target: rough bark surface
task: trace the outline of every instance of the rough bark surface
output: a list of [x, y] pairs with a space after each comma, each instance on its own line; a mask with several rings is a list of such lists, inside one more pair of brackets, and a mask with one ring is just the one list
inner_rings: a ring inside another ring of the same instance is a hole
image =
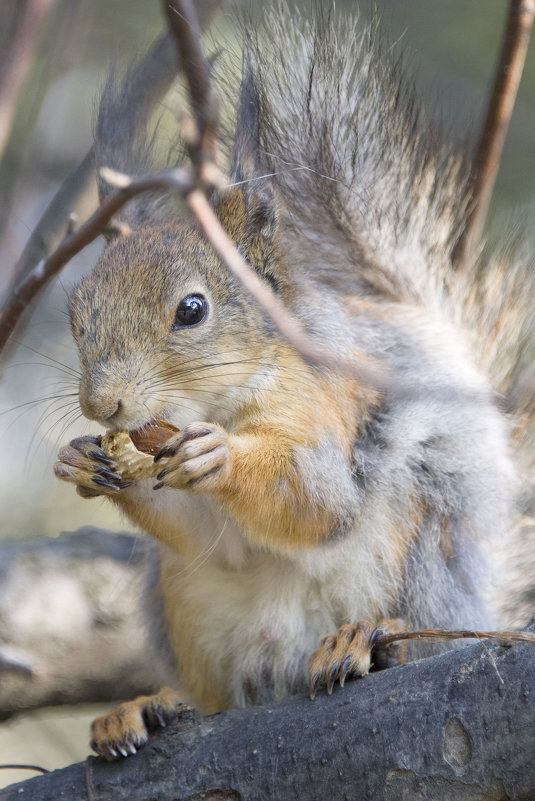
[[230, 711], [202, 719], [193, 713], [155, 738], [135, 756], [109, 765], [98, 758], [0, 790], [0, 801], [59, 801], [217, 801], [257, 801], [261, 799], [324, 801], [417, 799], [421, 801], [525, 801], [535, 798], [535, 717], [532, 710], [535, 691], [535, 652], [530, 644], [505, 647], [485, 642], [370, 676], [337, 689], [331, 697], [321, 694], [314, 702], [300, 695], [269, 706]]

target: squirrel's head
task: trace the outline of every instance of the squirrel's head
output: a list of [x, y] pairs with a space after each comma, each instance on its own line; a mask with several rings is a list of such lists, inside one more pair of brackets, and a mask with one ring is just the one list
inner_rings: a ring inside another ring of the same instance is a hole
[[[222, 423], [232, 419], [235, 409], [264, 387], [272, 368], [274, 355], [280, 344], [270, 321], [222, 263], [194, 221], [181, 217], [168, 222], [140, 227], [110, 243], [93, 272], [73, 291], [70, 301], [71, 322], [81, 361], [80, 404], [85, 416], [111, 428], [137, 428], [156, 418], [165, 418], [179, 426], [196, 419], [209, 419]], [[247, 260], [287, 303], [292, 304], [292, 287], [282, 266], [277, 243], [277, 211], [274, 193], [250, 195], [238, 188], [227, 190], [214, 203], [220, 220]]]
[[[73, 291], [70, 302], [72, 329], [79, 350], [81, 365], [80, 404], [84, 414], [110, 428], [137, 428], [156, 418], [166, 418], [180, 427], [196, 418], [228, 423], [239, 405], [261, 390], [273, 368], [274, 353], [281, 345], [270, 321], [215, 254], [194, 220], [176, 216], [162, 222], [157, 205], [153, 212], [150, 197], [140, 196], [124, 212], [133, 232], [110, 242], [95, 270]], [[252, 70], [244, 70], [231, 163], [232, 187], [211, 199], [221, 223], [249, 263], [290, 307], [294, 302], [293, 284], [284, 267], [279, 245], [279, 200], [260, 144], [258, 120], [259, 99]], [[136, 170], [136, 159], [150, 151], [150, 143], [136, 141], [144, 119], [138, 119], [128, 89], [135, 76], [127, 76], [125, 86], [117, 87], [111, 79], [104, 93], [97, 122], [95, 148], [98, 164]], [[111, 190], [101, 180], [101, 197]]]

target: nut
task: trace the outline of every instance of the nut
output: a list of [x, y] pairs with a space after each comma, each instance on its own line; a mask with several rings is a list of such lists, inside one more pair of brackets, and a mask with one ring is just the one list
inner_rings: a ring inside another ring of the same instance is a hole
[[130, 438], [137, 449], [147, 454], [155, 455], [167, 441], [171, 437], [180, 430], [164, 420], [158, 420], [156, 425], [149, 425], [135, 431], [129, 432]]
[[166, 464], [167, 459], [161, 459], [158, 463], [154, 463], [154, 456], [171, 436], [179, 430], [163, 421], [157, 421], [165, 424], [151, 425], [134, 432], [122, 431], [108, 431], [102, 438], [102, 447], [105, 452], [117, 465], [117, 471], [123, 479], [129, 481], [155, 477]]

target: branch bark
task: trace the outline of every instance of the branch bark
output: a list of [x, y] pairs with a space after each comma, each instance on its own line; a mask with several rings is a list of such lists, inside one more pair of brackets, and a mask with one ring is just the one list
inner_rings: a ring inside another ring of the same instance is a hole
[[117, 534], [89, 527], [54, 539], [0, 544], [0, 719], [19, 711], [51, 705], [85, 702], [116, 701], [157, 690], [171, 679], [174, 672], [165, 647], [163, 616], [156, 590], [159, 572], [158, 549], [152, 541], [126, 534]]
[[506, 25], [499, 59], [480, 137], [477, 145], [472, 168], [470, 194], [472, 202], [464, 228], [453, 255], [454, 263], [458, 270], [467, 270], [471, 268], [476, 250], [482, 233], [499, 167], [504, 144], [515, 103], [518, 89], [523, 70], [532, 27], [535, 16], [535, 0], [510, 0]]
[[160, 801], [224, 801], [256, 801], [260, 798], [315, 801], [369, 798], [392, 801], [402, 798], [419, 798], [423, 801], [524, 800], [535, 797], [535, 770], [533, 766], [535, 727], [531, 699], [535, 690], [535, 663], [531, 645], [502, 646], [478, 642], [472, 646], [353, 681], [330, 697], [323, 695], [313, 701], [300, 695], [269, 706], [229, 711], [202, 719], [192, 711], [153, 740], [133, 758], [109, 764], [98, 758], [3, 789], [0, 801], [52, 801], [64, 797], [74, 801], [146, 801], [156, 799]]

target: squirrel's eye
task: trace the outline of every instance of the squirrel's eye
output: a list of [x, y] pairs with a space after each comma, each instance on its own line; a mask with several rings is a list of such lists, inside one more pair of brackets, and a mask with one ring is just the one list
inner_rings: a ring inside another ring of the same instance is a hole
[[208, 304], [204, 296], [199, 294], [193, 294], [182, 299], [177, 308], [174, 321], [172, 328], [174, 330], [187, 326], [191, 326], [203, 322], [207, 315], [208, 309]]

